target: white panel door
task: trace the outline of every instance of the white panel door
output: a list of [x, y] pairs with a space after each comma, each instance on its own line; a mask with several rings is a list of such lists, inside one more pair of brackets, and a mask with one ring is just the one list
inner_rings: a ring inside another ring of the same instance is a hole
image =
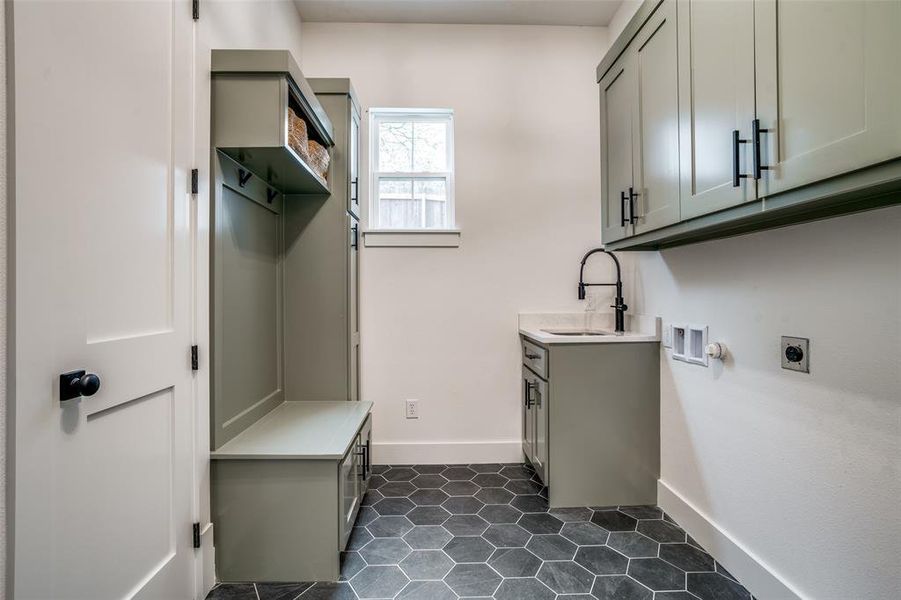
[[761, 135], [761, 163], [773, 168], [763, 172], [759, 183], [761, 196], [772, 194], [901, 156], [901, 14], [901, 2], [894, 0], [835, 0], [799, 1], [756, 0], [757, 106], [761, 127], [768, 131]]
[[[15, 131], [15, 387], [14, 586], [16, 599], [186, 599], [194, 596], [194, 555], [191, 545], [193, 478], [193, 400], [189, 353], [191, 338], [190, 172], [192, 149], [192, 22], [190, 2], [166, 0], [15, 1], [13, 6]], [[60, 402], [59, 374], [80, 368], [99, 375], [101, 388], [90, 397]]]
[[[677, 4], [680, 113], [680, 166], [682, 175], [681, 218], [687, 219], [757, 199], [755, 180], [751, 176], [751, 143], [739, 144], [737, 160], [734, 154], [733, 132], [738, 130], [740, 140], [750, 140], [752, 124], [755, 117], [754, 78], [754, 5], [752, 0], [682, 0]], [[736, 166], [742, 175], [736, 187], [733, 177]]]

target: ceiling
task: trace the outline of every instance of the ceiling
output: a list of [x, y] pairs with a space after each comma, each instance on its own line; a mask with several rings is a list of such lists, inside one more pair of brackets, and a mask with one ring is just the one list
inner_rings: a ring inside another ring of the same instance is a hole
[[607, 26], [623, 0], [294, 0], [304, 21], [311, 22], [431, 23], [440, 24], [489, 24]]

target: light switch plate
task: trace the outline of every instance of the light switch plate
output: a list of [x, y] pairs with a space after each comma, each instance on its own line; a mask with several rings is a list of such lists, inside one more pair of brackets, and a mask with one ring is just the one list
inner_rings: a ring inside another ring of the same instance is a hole
[[781, 365], [783, 369], [791, 370], [805, 373], [809, 373], [809, 339], [789, 336], [782, 336], [781, 341]]

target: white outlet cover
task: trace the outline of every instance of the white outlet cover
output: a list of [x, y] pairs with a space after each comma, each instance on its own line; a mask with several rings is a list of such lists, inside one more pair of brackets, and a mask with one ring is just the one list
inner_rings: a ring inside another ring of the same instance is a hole
[[671, 340], [673, 349], [673, 358], [680, 361], [707, 367], [709, 358], [705, 351], [708, 341], [708, 325], [695, 325], [673, 324]]
[[418, 399], [407, 399], [404, 404], [405, 408], [405, 417], [408, 419], [419, 419]]

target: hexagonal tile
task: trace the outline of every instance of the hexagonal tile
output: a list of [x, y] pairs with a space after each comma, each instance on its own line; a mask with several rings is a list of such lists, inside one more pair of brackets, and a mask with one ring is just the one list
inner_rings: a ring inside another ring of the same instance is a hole
[[442, 476], [451, 481], [467, 481], [472, 479], [476, 474], [474, 471], [464, 466], [454, 466], [446, 469], [441, 472]]
[[630, 558], [657, 557], [659, 544], [653, 540], [637, 532], [612, 532], [608, 538], [607, 545]]
[[419, 473], [409, 467], [393, 467], [386, 471], [382, 476], [388, 481], [392, 481], [396, 482], [401, 481], [409, 481], [415, 478]]
[[365, 527], [375, 538], [401, 537], [413, 528], [413, 524], [406, 518], [402, 516], [384, 516], [376, 519]]
[[530, 534], [517, 524], [493, 524], [481, 535], [488, 541], [499, 548], [524, 547], [529, 540]]
[[488, 564], [504, 577], [531, 577], [536, 575], [542, 564], [540, 559], [524, 548], [502, 548], [496, 550], [489, 559]]
[[500, 488], [484, 488], [475, 494], [475, 497], [486, 504], [507, 504], [514, 498], [514, 494], [507, 490]]
[[369, 482], [369, 490], [377, 490], [381, 486], [388, 482], [382, 475], [371, 475]]
[[365, 567], [366, 563], [358, 552], [342, 552], [340, 562], [340, 580], [347, 580], [351, 578]]
[[522, 466], [507, 466], [500, 470], [500, 474], [509, 479], [518, 479], [529, 480], [534, 474], [534, 472]]
[[511, 501], [510, 504], [523, 512], [532, 513], [547, 512], [549, 507], [548, 505], [548, 501], [540, 496], [532, 494], [533, 495], [522, 495], [514, 497]]
[[389, 465], [372, 465], [371, 468], [372, 474], [377, 475], [381, 475], [392, 467]]
[[610, 531], [634, 531], [636, 527], [637, 521], [635, 518], [615, 510], [605, 510], [601, 511], [595, 511], [591, 518], [591, 522]]
[[415, 506], [412, 501], [406, 498], [386, 498], [374, 504], [373, 507], [379, 514], [384, 516], [389, 515], [404, 515], [412, 510]]
[[416, 526], [404, 535], [404, 540], [415, 550], [423, 550], [430, 549], [437, 550], [443, 548], [452, 538], [451, 534], [441, 526], [435, 525], [428, 525], [426, 526]]
[[488, 527], [488, 523], [476, 515], [453, 515], [445, 521], [443, 525], [449, 532], [456, 536], [476, 536], [482, 534]]
[[671, 523], [661, 520], [651, 520], [649, 521], [640, 521], [637, 526], [637, 530], [647, 536], [659, 542], [686, 542], [685, 532], [681, 528]]
[[485, 474], [479, 474], [474, 477], [472, 482], [482, 487], [503, 487], [508, 481], [508, 479], [498, 474], [490, 473]]
[[471, 470], [477, 473], [497, 473], [504, 467], [500, 464], [494, 463], [489, 463], [487, 464], [472, 464], [468, 466]]
[[452, 590], [460, 596], [491, 596], [501, 582], [501, 577], [492, 569], [485, 564], [461, 564], [454, 567], [444, 580]]
[[418, 507], [409, 512], [406, 516], [410, 521], [416, 525], [440, 525], [451, 515], [448, 511], [440, 507], [430, 506]]
[[469, 496], [451, 497], [441, 505], [448, 511], [453, 514], [477, 514], [484, 505], [481, 501]]
[[527, 480], [511, 480], [503, 487], [517, 495], [532, 495], [537, 494], [541, 491], [542, 487], [540, 484]]
[[456, 600], [457, 596], [453, 592], [443, 581], [412, 581], [404, 588], [396, 598], [399, 600]]
[[361, 506], [371, 506], [380, 500], [384, 498], [384, 497], [379, 491], [374, 489], [370, 489], [364, 496], [361, 502]]
[[605, 546], [585, 546], [579, 548], [574, 559], [577, 563], [584, 567], [596, 575], [625, 574], [629, 561], [625, 556]]
[[577, 546], [562, 536], [555, 534], [548, 535], [536, 535], [531, 538], [526, 546], [527, 549], [540, 558], [547, 561], [561, 561], [559, 560], [571, 561], [576, 553]]
[[355, 525], [364, 526], [370, 523], [374, 520], [379, 516], [377, 512], [370, 506], [361, 506], [360, 510], [359, 510]]
[[687, 590], [698, 597], [707, 600], [750, 600], [751, 595], [745, 588], [738, 583], [718, 573], [687, 573]]
[[[224, 597], [220, 600], [239, 600], [239, 598], [246, 598], [254, 600], [284, 600], [297, 597], [303, 592], [312, 586], [312, 583], [258, 583], [252, 585], [247, 596], [230, 596]], [[216, 595], [211, 595], [207, 597], [211, 600], [216, 600]], [[257, 590], [254, 592], [253, 587]]]
[[358, 600], [356, 595], [348, 582], [317, 582], [300, 596], [304, 600]]
[[566, 561], [544, 562], [537, 575], [537, 579], [555, 592], [562, 594], [590, 593], [595, 576], [574, 562]]
[[504, 523], [515, 523], [521, 517], [522, 513], [518, 510], [508, 505], [486, 505], [477, 513], [488, 522], [493, 524]]
[[424, 474], [418, 476], [411, 481], [412, 484], [418, 488], [426, 489], [439, 488], [448, 482], [443, 476], [435, 474]]
[[518, 522], [519, 526], [533, 534], [545, 534], [558, 533], [564, 524], [557, 518], [545, 513], [529, 513], [523, 515]]
[[440, 505], [450, 497], [447, 494], [438, 489], [419, 489], [412, 493], [409, 498], [418, 506], [436, 506]]
[[579, 545], [601, 545], [605, 544], [608, 538], [608, 531], [592, 523], [585, 523], [577, 522], [575, 523], [566, 523], [561, 530], [560, 534]]
[[608, 577], [597, 577], [592, 588], [592, 595], [603, 600], [609, 599], [624, 600], [651, 600], [653, 593], [636, 581], [625, 575], [615, 575]]
[[347, 550], [352, 551], [360, 549], [372, 540], [374, 538], [365, 527], [353, 527], [347, 546]]
[[675, 567], [678, 567], [684, 571], [713, 571], [715, 567], [715, 562], [709, 554], [688, 544], [661, 544], [658, 556]]
[[479, 486], [469, 481], [451, 481], [441, 487], [449, 496], [472, 496], [480, 490]]
[[691, 594], [686, 591], [662, 591], [654, 593], [654, 600], [698, 600], [697, 596]]
[[481, 537], [455, 537], [446, 544], [443, 549], [445, 553], [458, 563], [465, 563], [486, 562], [496, 548]]
[[411, 549], [401, 538], [376, 538], [359, 551], [363, 559], [370, 565], [396, 565], [408, 555], [410, 554]]
[[564, 522], [586, 522], [590, 521], [593, 511], [587, 508], [581, 507], [583, 508], [558, 508], [550, 509], [549, 513]]
[[411, 580], [433, 580], [443, 578], [450, 570], [454, 566], [454, 562], [443, 552], [439, 550], [415, 550], [400, 562], [399, 566]]
[[523, 579], [508, 579], [503, 582], [493, 597], [499, 600], [554, 600], [555, 594], [542, 583], [534, 578], [525, 578]]
[[414, 485], [406, 481], [389, 481], [380, 487], [378, 491], [386, 498], [393, 497], [407, 497], [417, 489]]
[[440, 464], [442, 465], [414, 465], [412, 468], [420, 474], [438, 474], [446, 468], [446, 465]]
[[368, 566], [350, 580], [350, 584], [360, 599], [381, 598], [392, 598], [410, 582], [397, 565], [391, 566]]
[[620, 506], [618, 510], [637, 519], [662, 519], [663, 515], [663, 511], [659, 507], [649, 505], [645, 506]]
[[640, 558], [631, 560], [628, 567], [628, 575], [652, 590], [676, 590], [685, 589], [685, 572], [658, 558]]

